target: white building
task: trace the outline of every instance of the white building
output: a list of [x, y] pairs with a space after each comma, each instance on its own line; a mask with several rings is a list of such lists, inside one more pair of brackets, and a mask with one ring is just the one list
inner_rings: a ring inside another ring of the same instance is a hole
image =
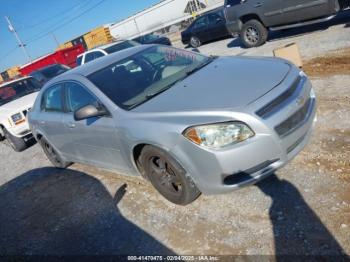
[[211, 10], [223, 5], [224, 0], [163, 0], [157, 4], [121, 21], [110, 26], [110, 31], [113, 38], [120, 39], [128, 39], [153, 32], [181, 22], [190, 18], [195, 14], [196, 14]]

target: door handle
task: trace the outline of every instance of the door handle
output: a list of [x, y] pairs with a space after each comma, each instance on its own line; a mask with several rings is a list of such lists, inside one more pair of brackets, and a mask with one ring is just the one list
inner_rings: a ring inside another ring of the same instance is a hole
[[263, 2], [258, 2], [253, 6], [256, 8], [263, 6]]
[[74, 128], [77, 126], [75, 124], [70, 122], [70, 123], [67, 124], [68, 128]]

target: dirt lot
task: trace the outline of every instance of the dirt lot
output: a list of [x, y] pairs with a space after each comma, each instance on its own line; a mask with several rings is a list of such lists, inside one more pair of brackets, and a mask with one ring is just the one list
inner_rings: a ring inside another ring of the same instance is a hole
[[[15, 153], [4, 143], [0, 143], [0, 254], [185, 254], [189, 255], [198, 254], [262, 254], [266, 255], [303, 254], [331, 255], [345, 253], [350, 254], [350, 89], [349, 50], [343, 47], [350, 47], [350, 29], [341, 22], [328, 28], [309, 32], [305, 35], [290, 36], [279, 41], [274, 40], [259, 48], [243, 51], [250, 55], [270, 55], [271, 47], [293, 41], [298, 43], [305, 59], [305, 70], [310, 74], [318, 99], [318, 120], [311, 143], [293, 161], [270, 178], [256, 185], [226, 195], [212, 196], [202, 196], [194, 203], [185, 207], [176, 206], [163, 199], [150, 185], [138, 178], [124, 177], [83, 165], [75, 164], [68, 170], [63, 171], [52, 168], [39, 147], [35, 145], [22, 153]], [[202, 53], [229, 54], [241, 52], [240, 47], [227, 48], [227, 39], [201, 47]]]

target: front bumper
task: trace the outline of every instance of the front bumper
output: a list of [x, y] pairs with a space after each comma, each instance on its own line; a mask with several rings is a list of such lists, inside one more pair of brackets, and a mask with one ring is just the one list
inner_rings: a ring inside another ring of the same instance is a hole
[[26, 121], [16, 126], [14, 126], [8, 129], [8, 130], [12, 135], [16, 137], [21, 138], [28, 140], [31, 139], [31, 131], [29, 126], [28, 121]]
[[[243, 142], [224, 149], [218, 150], [206, 149], [195, 144], [186, 139], [181, 139], [178, 145], [171, 152], [177, 159], [193, 179], [195, 183], [202, 193], [207, 194], [219, 194], [233, 191], [234, 190], [255, 183], [264, 178], [272, 174], [278, 169], [282, 167], [292, 160], [308, 143], [310, 139], [316, 114], [316, 99], [313, 94], [311, 85], [309, 81], [295, 92], [295, 96], [290, 97], [288, 101], [283, 108], [267, 119], [263, 119], [252, 114], [246, 122], [254, 131], [258, 130], [255, 136]], [[303, 120], [286, 133], [279, 134], [276, 128], [279, 123], [283, 123], [294, 116], [301, 111], [303, 114]], [[300, 96], [307, 98], [302, 100], [304, 104], [300, 106]]]

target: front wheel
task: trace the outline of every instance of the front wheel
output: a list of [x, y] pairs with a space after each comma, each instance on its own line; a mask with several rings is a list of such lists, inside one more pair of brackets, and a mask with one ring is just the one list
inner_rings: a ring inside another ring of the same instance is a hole
[[9, 144], [16, 152], [20, 152], [26, 149], [27, 147], [27, 145], [23, 138], [20, 138], [13, 135], [8, 131], [5, 129], [3, 130], [4, 136]]
[[145, 146], [140, 155], [139, 161], [142, 167], [150, 181], [160, 194], [168, 200], [173, 203], [181, 205], [186, 205], [192, 202], [200, 196], [200, 192], [190, 177], [186, 173], [179, 163], [163, 151], [152, 146]]
[[192, 36], [190, 40], [190, 44], [193, 48], [197, 48], [201, 46], [201, 42], [199, 38], [194, 36], [193, 37]]
[[39, 140], [41, 147], [42, 147], [45, 154], [49, 160], [53, 165], [54, 166], [58, 168], [62, 168], [62, 169], [67, 167], [72, 163], [64, 161], [57, 151], [53, 148], [49, 142], [44, 138], [42, 138]]
[[253, 47], [257, 47], [262, 45], [267, 41], [268, 33], [267, 29], [265, 27], [260, 21], [253, 19], [248, 21], [244, 24], [240, 33], [240, 37], [245, 47], [249, 48]]

